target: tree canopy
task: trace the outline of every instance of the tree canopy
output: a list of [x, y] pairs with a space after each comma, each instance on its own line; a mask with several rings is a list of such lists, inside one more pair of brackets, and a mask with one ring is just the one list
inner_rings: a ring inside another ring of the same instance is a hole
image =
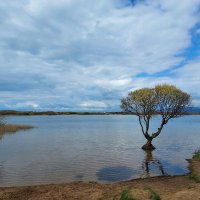
[[[164, 84], [160, 85], [157, 85], [153, 88], [144, 88], [133, 91], [129, 93], [127, 97], [123, 98], [121, 101], [121, 107], [124, 111], [128, 112], [132, 112], [136, 114], [139, 118], [139, 122], [142, 129], [142, 132], [149, 143], [150, 143], [147, 148], [151, 148], [149, 146], [150, 144], [152, 149], [153, 147], [151, 141], [160, 134], [163, 127], [171, 118], [175, 118], [180, 116], [184, 114], [187, 108], [191, 102], [191, 97], [188, 93], [184, 92], [173, 85]], [[161, 115], [161, 121], [160, 126], [156, 132], [150, 134], [149, 131], [151, 117], [156, 114]], [[142, 147], [146, 148], [145, 146]]]

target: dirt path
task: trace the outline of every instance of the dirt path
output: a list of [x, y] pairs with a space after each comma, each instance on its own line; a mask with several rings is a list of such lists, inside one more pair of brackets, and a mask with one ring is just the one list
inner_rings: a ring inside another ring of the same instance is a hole
[[145, 179], [138, 179], [130, 181], [113, 184], [84, 183], [80, 182], [64, 184], [52, 185], [34, 186], [22, 187], [0, 188], [0, 200], [75, 200], [115, 200], [120, 199], [121, 192], [128, 189], [134, 195], [135, 199], [140, 200], [144, 200], [151, 199], [148, 192], [147, 187], [154, 191], [160, 196], [162, 200], [200, 200], [200, 183], [197, 183], [200, 176], [200, 161], [191, 161], [190, 168], [195, 175], [191, 180], [191, 175], [168, 177], [157, 177]]

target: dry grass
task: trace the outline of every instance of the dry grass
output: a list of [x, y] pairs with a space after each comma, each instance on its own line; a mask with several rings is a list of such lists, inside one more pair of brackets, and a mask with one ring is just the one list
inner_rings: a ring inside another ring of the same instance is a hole
[[19, 124], [21, 125], [17, 124], [5, 124], [1, 123], [0, 126], [0, 135], [3, 134], [10, 133], [14, 133], [21, 130], [25, 130], [33, 128], [33, 126], [29, 125]]

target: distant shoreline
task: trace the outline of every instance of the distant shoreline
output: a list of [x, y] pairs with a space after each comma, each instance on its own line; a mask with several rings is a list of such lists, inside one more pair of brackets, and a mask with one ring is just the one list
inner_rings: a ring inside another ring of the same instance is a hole
[[[47, 111], [23, 111], [7, 110], [3, 110], [1, 111], [0, 112], [0, 117], [9, 116], [45, 116], [62, 115], [136, 115], [136, 113], [124, 112], [65, 112]], [[182, 115], [200, 115], [200, 112], [189, 112], [184, 114]], [[160, 113], [155, 113], [155, 115], [158, 115]]]
[[8, 110], [4, 111], [5, 110], [1, 111], [0, 112], [0, 116], [7, 116], [11, 115], [18, 116], [32, 116], [49, 115], [47, 116], [54, 115], [136, 115], [133, 113], [117, 112], [64, 112], [48, 111], [6, 111]]

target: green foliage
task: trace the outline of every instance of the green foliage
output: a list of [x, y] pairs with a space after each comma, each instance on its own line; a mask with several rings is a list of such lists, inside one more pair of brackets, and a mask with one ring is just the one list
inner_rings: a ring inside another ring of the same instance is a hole
[[[191, 96], [185, 92], [182, 91], [173, 85], [163, 84], [161, 85], [157, 85], [153, 88], [144, 88], [133, 91], [129, 93], [127, 97], [123, 98], [121, 101], [121, 108], [126, 112], [132, 112], [136, 114], [139, 118], [139, 122], [143, 133], [145, 137], [148, 141], [152, 141], [153, 138], [157, 137], [160, 133], [165, 124], [167, 124], [170, 119], [178, 117], [184, 114], [191, 101]], [[161, 116], [161, 122], [159, 127], [155, 133], [149, 134], [150, 126], [150, 122], [153, 115], [160, 114]]]
[[164, 116], [166, 120], [179, 116], [180, 114], [184, 113], [186, 107], [190, 105], [191, 99], [190, 95], [185, 92], [182, 91], [175, 86], [173, 85], [162, 84], [164, 85], [159, 85], [155, 86], [155, 91], [158, 104], [158, 109], [160, 113]]
[[155, 113], [157, 104], [154, 93], [154, 90], [150, 88], [145, 88], [137, 90], [136, 90], [128, 94], [128, 97], [122, 99], [121, 103], [121, 107], [124, 111], [135, 112], [138, 114], [148, 114]]
[[121, 194], [120, 200], [138, 200], [134, 198], [130, 195], [130, 191], [128, 190], [124, 190]]
[[150, 197], [149, 195], [150, 199], [155, 200], [161, 200], [160, 196], [154, 191], [150, 188], [147, 188], [147, 189], [149, 192]]
[[193, 160], [198, 161], [200, 161], [200, 149], [198, 150], [197, 150], [193, 156]]
[[[193, 180], [198, 183], [200, 183], [200, 177], [196, 171], [195, 173], [194, 169], [189, 175], [189, 178]], [[200, 149], [198, 150], [194, 153], [194, 154], [192, 158], [194, 161], [200, 161]]]
[[200, 183], [200, 177], [197, 173], [193, 171], [193, 172], [190, 173], [189, 178], [195, 181], [196, 183]]
[[154, 114], [158, 112], [166, 117], [166, 121], [169, 117], [171, 118], [175, 117], [183, 112], [185, 107], [189, 106], [190, 104], [191, 99], [190, 95], [185, 92], [182, 91], [175, 86], [173, 85], [161, 84], [163, 85], [157, 85], [153, 88], [144, 88], [133, 91], [129, 93], [127, 97], [122, 99], [121, 102], [121, 108], [125, 111], [134, 112], [138, 114], [139, 115], [146, 115], [150, 114], [150, 115]]

